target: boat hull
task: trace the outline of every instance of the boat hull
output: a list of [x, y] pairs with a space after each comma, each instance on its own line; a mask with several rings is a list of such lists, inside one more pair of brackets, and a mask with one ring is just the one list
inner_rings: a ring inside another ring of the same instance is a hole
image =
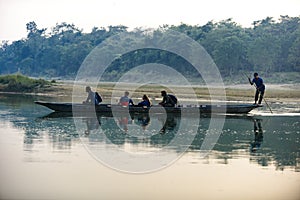
[[252, 110], [261, 106], [249, 104], [238, 104], [234, 105], [230, 104], [226, 105], [202, 105], [198, 106], [176, 107], [168, 107], [156, 106], [146, 107], [130, 106], [126, 107], [124, 106], [107, 104], [93, 105], [89, 104], [69, 103], [44, 102], [41, 101], [36, 101], [35, 103], [46, 107], [54, 111], [59, 112], [98, 112], [102, 113], [111, 112], [127, 112], [146, 113], [150, 112], [157, 113], [165, 113], [163, 112], [172, 113], [199, 113], [204, 114], [202, 113], [209, 114], [219, 113], [238, 114], [244, 114], [248, 113]]

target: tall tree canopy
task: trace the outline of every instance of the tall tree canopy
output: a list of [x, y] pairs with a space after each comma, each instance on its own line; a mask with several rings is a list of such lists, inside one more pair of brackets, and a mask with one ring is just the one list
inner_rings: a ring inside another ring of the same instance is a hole
[[[197, 25], [193, 26], [186, 24], [181, 24], [177, 26], [164, 25], [153, 32], [158, 36], [161, 32], [170, 29], [175, 30], [186, 34], [201, 44], [212, 57], [219, 68], [223, 77], [229, 77], [241, 71], [256, 71], [263, 72], [265, 76], [277, 72], [300, 72], [300, 17], [281, 16], [277, 21], [270, 17], [253, 22], [252, 28], [244, 28], [239, 25], [230, 19], [217, 22], [210, 21], [201, 26]], [[123, 32], [128, 32], [127, 26], [109, 26], [108, 28], [100, 27], [94, 27], [90, 33], [83, 33], [81, 29], [72, 24], [65, 23], [65, 22], [58, 24], [49, 31], [45, 28], [40, 29], [35, 22], [30, 22], [26, 24], [28, 34], [26, 38], [10, 43], [6, 41], [2, 41], [0, 48], [0, 74], [8, 74], [18, 72], [32, 76], [44, 76], [53, 77], [58, 76], [71, 78], [75, 76], [82, 62], [91, 50], [107, 38], [113, 35]], [[124, 56], [113, 63], [107, 74], [110, 79], [129, 68], [142, 64], [151, 62], [172, 63], [176, 69], [183, 71], [188, 75], [193, 77], [195, 73], [188, 71], [188, 64], [176, 55], [172, 55], [166, 52], [161, 52], [153, 50], [145, 50], [132, 53]], [[134, 29], [131, 33], [138, 34], [146, 34], [142, 29]]]

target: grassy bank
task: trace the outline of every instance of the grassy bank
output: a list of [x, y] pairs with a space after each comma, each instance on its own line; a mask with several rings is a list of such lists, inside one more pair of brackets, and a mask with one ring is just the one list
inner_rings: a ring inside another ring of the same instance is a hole
[[[115, 97], [119, 97], [123, 95], [126, 90], [130, 91], [131, 98], [137, 99], [141, 99], [142, 95], [146, 94], [152, 99], [161, 99], [160, 92], [162, 90], [167, 90], [167, 92], [175, 93], [169, 89], [162, 86], [156, 85], [145, 85], [137, 87], [133, 84], [121, 84], [116, 87], [115, 83], [102, 82], [99, 83], [97, 88], [91, 88], [95, 91], [97, 91], [102, 95], [104, 102], [109, 103], [111, 99], [113, 92]], [[265, 95], [266, 99], [271, 102], [300, 102], [300, 84], [268, 84]], [[252, 102], [254, 98], [255, 88], [249, 84], [242, 84], [238, 85], [229, 85], [225, 86], [226, 99], [230, 101], [243, 101]], [[56, 85], [56, 90], [53, 90], [52, 96], [59, 96], [63, 98], [63, 101], [72, 101], [72, 92], [74, 88], [79, 96], [80, 95], [79, 99], [86, 99], [85, 85], [83, 83], [82, 85], [76, 84], [76, 87], [72, 87], [74, 86], [72, 82], [64, 82]], [[203, 85], [204, 86], [193, 86], [193, 90], [199, 100], [210, 100], [210, 94], [207, 88]], [[176, 90], [176, 94], [179, 100], [187, 100], [192, 98], [194, 94], [189, 91], [185, 86], [175, 86]], [[215, 94], [219, 94], [220, 88], [212, 88], [212, 92]], [[134, 89], [134, 91], [130, 90]]]
[[47, 88], [48, 88], [53, 84], [49, 81], [47, 81], [43, 79], [34, 79], [24, 76], [20, 74], [14, 74], [10, 75], [4, 75], [0, 76], [0, 91], [7, 92], [16, 92], [27, 93], [38, 92], [42, 92]]
[[[32, 79], [19, 74], [0, 76], [0, 92], [32, 93], [42, 95], [47, 100], [46, 96], [50, 96], [58, 98], [62, 101], [72, 101], [72, 94], [74, 88], [80, 96], [79, 99], [86, 99], [85, 85], [78, 85], [77, 83], [75, 88], [72, 81], [68, 81], [56, 83], [41, 79]], [[149, 84], [141, 86], [137, 86], [133, 84], [119, 84], [117, 88], [115, 83], [107, 82], [100, 82], [97, 88], [91, 88], [97, 91], [102, 95], [104, 102], [109, 103], [113, 93], [118, 97], [123, 95], [126, 90], [131, 92], [131, 97], [137, 100], [141, 98], [143, 94], [147, 94], [152, 99], [161, 99], [160, 90], [166, 90], [172, 93], [171, 90], [160, 85]], [[268, 101], [273, 102], [300, 102], [300, 84], [266, 84], [266, 92], [265, 96]], [[248, 84], [239, 84], [235, 85], [226, 85], [225, 88], [227, 101], [248, 101], [252, 103], [255, 91], [254, 87]], [[210, 100], [210, 94], [207, 88], [204, 86], [193, 86], [193, 90], [199, 100]], [[194, 94], [187, 90], [186, 86], [175, 86], [178, 99], [181, 100], [187, 100], [193, 97]], [[218, 95], [219, 88], [213, 88], [213, 93]], [[134, 92], [130, 91], [134, 88]]]

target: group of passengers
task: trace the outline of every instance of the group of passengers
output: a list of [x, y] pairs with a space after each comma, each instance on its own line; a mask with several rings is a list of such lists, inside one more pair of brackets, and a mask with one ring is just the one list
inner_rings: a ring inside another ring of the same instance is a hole
[[[254, 104], [256, 105], [261, 105], [265, 90], [265, 86], [263, 82], [263, 79], [258, 76], [258, 73], [254, 72], [254, 77], [251, 81], [250, 77], [248, 77], [249, 82], [251, 85], [255, 85], [256, 91], [255, 96], [255, 100]], [[123, 97], [121, 97], [118, 104], [124, 106], [132, 106], [149, 107], [152, 105], [147, 95], [143, 95], [142, 99], [141, 103], [140, 101], [137, 105], [134, 105], [133, 101], [129, 97], [129, 93], [130, 92], [126, 91]], [[159, 105], [166, 107], [175, 107], [177, 104], [177, 98], [173, 95], [169, 94], [168, 95], [166, 91], [161, 91], [161, 95], [163, 98]], [[87, 100], [82, 102], [84, 103], [88, 103], [97, 105], [101, 103], [102, 102], [102, 98], [101, 97], [97, 92], [92, 92], [91, 87], [87, 86], [86, 91], [88, 94]], [[257, 103], [258, 100], [258, 104]]]
[[[133, 106], [144, 107], [148, 107], [152, 106], [152, 104], [148, 96], [144, 94], [142, 98], [142, 101], [135, 105], [133, 101], [129, 96], [129, 92], [127, 91], [125, 91], [124, 96], [122, 96], [119, 100], [118, 104], [122, 106]], [[163, 98], [161, 102], [159, 102], [159, 105], [166, 107], [175, 107], [175, 106], [177, 103], [177, 99], [174, 95], [168, 94], [167, 93], [165, 90], [161, 91], [161, 95]], [[87, 94], [88, 92], [88, 96], [85, 102], [84, 100], [83, 103], [92, 103], [94, 102], [96, 106], [102, 102], [102, 98], [101, 97], [97, 92], [93, 92], [90, 86], [87, 86], [86, 89]]]

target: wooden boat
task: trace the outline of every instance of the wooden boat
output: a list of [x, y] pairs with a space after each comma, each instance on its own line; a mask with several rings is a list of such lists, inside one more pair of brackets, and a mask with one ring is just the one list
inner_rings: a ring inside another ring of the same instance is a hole
[[121, 112], [146, 113], [150, 112], [157, 113], [161, 113], [165, 112], [170, 113], [183, 113], [181, 112], [190, 113], [195, 113], [200, 112], [201, 114], [205, 113], [206, 114], [224, 113], [233, 114], [245, 114], [256, 108], [263, 107], [259, 105], [249, 104], [237, 104], [215, 105], [210, 105], [190, 106], [192, 105], [184, 106], [168, 107], [164, 107], [157, 105], [149, 107], [128, 106], [124, 106], [108, 104], [93, 105], [89, 104], [71, 103], [63, 103], [51, 102], [35, 101], [35, 103], [46, 107], [54, 111], [59, 112], [99, 112], [103, 113], [108, 112]]

